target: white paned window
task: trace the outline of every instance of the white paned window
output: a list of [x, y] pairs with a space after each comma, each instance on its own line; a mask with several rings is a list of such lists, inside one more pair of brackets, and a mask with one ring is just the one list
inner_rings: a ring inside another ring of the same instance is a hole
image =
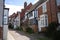
[[7, 22], [7, 18], [4, 18], [4, 24], [7, 24], [8, 20]]
[[44, 14], [47, 10], [46, 3], [42, 5], [42, 10]]
[[41, 15], [40, 18], [40, 23], [41, 27], [49, 26], [48, 25], [48, 19], [47, 15]]
[[58, 23], [60, 23], [60, 12], [57, 13], [58, 19]]
[[35, 10], [34, 13], [35, 17], [38, 17], [38, 10]]

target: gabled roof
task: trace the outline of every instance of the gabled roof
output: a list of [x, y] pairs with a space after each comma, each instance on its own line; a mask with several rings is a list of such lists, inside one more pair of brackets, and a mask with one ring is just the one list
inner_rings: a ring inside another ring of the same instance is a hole
[[32, 5], [32, 3], [31, 3], [24, 9], [23, 10], [20, 14], [20, 18], [23, 18], [24, 16], [26, 11], [29, 10]]
[[16, 18], [18, 14], [14, 13], [10, 16], [8, 17], [10, 18]]
[[32, 6], [29, 11], [30, 12], [37, 8], [39, 5], [46, 1], [47, 0], [40, 0]]

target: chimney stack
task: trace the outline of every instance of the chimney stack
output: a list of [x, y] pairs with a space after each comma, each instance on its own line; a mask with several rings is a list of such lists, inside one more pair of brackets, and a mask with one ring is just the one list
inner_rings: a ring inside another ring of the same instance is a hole
[[27, 4], [27, 2], [24, 2], [24, 8], [26, 8]]

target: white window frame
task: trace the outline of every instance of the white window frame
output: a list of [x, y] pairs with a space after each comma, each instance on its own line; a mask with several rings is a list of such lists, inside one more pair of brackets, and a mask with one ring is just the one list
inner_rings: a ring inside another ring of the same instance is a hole
[[32, 11], [32, 15], [33, 14], [30, 18], [29, 16], [29, 19], [33, 19], [34, 17], [34, 11]]
[[[43, 27], [47, 27], [48, 25], [48, 16], [43, 14], [44, 15], [40, 15], [40, 21], [40, 26]], [[46, 18], [47, 20], [47, 26], [46, 23]], [[47, 16], [47, 18], [44, 17]], [[43, 24], [41, 24], [41, 23], [45, 23]], [[43, 20], [43, 21], [42, 22], [42, 20]]]
[[47, 12], [47, 7], [45, 2], [42, 6], [42, 9], [43, 13]]
[[37, 16], [38, 18], [38, 10], [36, 8], [34, 12], [36, 18]]
[[58, 18], [58, 22], [60, 25], [60, 12], [57, 13]]
[[8, 22], [7, 18], [4, 18], [4, 24], [7, 24]]

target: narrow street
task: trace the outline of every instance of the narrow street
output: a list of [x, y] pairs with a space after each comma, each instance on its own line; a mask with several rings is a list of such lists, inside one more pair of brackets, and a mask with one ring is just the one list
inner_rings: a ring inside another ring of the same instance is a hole
[[13, 36], [8, 32], [7, 40], [15, 40]]
[[8, 40], [37, 40], [37, 38], [44, 37], [40, 35], [42, 34], [33, 34], [31, 35], [30, 33], [30, 35], [26, 33], [19, 31], [13, 30], [9, 30], [8, 32], [9, 36], [8, 34], [9, 37]]
[[[10, 37], [10, 40], [30, 40], [30, 38], [26, 36], [24, 36], [24, 35], [20, 34], [15, 31], [9, 30], [9, 33], [8, 34], [10, 34], [8, 36]], [[10, 36], [9, 36], [10, 35]]]
[[[26, 34], [24, 34], [23, 32], [19, 32], [19, 33], [16, 31], [15, 30], [9, 30], [8, 33], [10, 34], [8, 35], [10, 37], [10, 40], [31, 40], [30, 37], [28, 37], [30, 35], [26, 36]], [[32, 39], [33, 40], [33, 37], [31, 37]], [[10, 35], [10, 36], [9, 35]]]

